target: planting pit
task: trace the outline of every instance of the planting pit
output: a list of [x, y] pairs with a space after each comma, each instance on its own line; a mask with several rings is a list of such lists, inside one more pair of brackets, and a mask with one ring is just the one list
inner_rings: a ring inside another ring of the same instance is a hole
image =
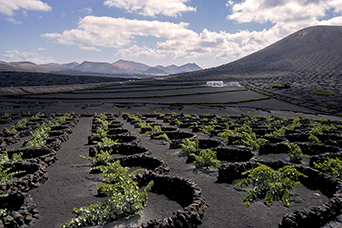
[[[44, 138], [45, 141], [46, 139], [46, 144], [43, 146], [41, 147], [45, 147], [53, 149], [53, 150], [58, 151], [61, 147], [62, 141], [60, 139], [52, 137], [47, 137], [49, 138]], [[25, 147], [26, 147], [27, 143], [31, 140], [25, 140], [25, 141], [22, 146]], [[41, 148], [39, 147], [38, 147], [36, 148]]]
[[52, 126], [51, 129], [51, 131], [62, 131], [68, 133], [66, 134], [71, 134], [72, 132], [72, 128], [73, 128], [75, 127], [68, 124], [64, 124], [62, 125], [56, 126]]
[[7, 144], [4, 139], [0, 139], [0, 152], [5, 151], [7, 147]]
[[144, 154], [137, 154], [135, 155], [134, 155], [118, 159], [120, 162], [121, 166], [135, 168], [140, 168], [147, 169], [154, 172], [158, 174], [165, 174], [169, 173], [170, 170], [166, 163], [160, 159], [159, 159], [155, 157], [147, 156]]
[[170, 140], [170, 149], [174, 149], [181, 148], [180, 143], [182, 143], [182, 140], [186, 139], [195, 140], [197, 136], [196, 134], [189, 132], [161, 132], [157, 133], [151, 134], [151, 139], [162, 139], [160, 138], [156, 138], [160, 135], [165, 133], [168, 137]]
[[20, 162], [12, 163], [8, 163], [2, 164], [2, 168], [11, 168], [11, 172], [24, 171], [25, 172], [14, 175], [10, 181], [2, 183], [0, 186], [0, 194], [5, 194], [11, 191], [19, 191], [26, 192], [34, 188], [38, 187], [42, 184], [47, 181], [48, 177], [47, 173], [46, 166], [35, 163], [22, 161]]
[[90, 147], [89, 150], [89, 156], [94, 157], [96, 153], [95, 149], [95, 147], [97, 151], [104, 150], [109, 150], [114, 157], [115, 159], [136, 154], [152, 155], [149, 149], [145, 147], [132, 144], [115, 144], [117, 145], [109, 146], [100, 146]]
[[15, 132], [16, 133], [0, 133], [0, 137], [4, 137], [3, 138], [7, 145], [15, 144], [15, 143], [19, 142], [20, 138], [20, 137], [19, 133]]
[[65, 142], [69, 139], [68, 138], [69, 133], [65, 131], [61, 130], [57, 131], [49, 131], [49, 137], [55, 138], [60, 140], [61, 142]]
[[[172, 126], [168, 127], [162, 126], [161, 127], [162, 132], [175, 132], [179, 130], [177, 127], [170, 127]], [[143, 127], [145, 128], [141, 128], [140, 134], [143, 134], [147, 132], [152, 130], [152, 128], [150, 127]]]
[[[146, 186], [151, 180], [155, 181], [151, 191], [154, 193], [163, 195], [167, 196], [169, 200], [177, 202], [182, 208], [181, 210], [174, 211], [173, 215], [167, 218], [152, 218], [148, 221], [143, 223], [140, 227], [163, 227], [167, 228], [176, 227], [196, 227], [202, 223], [203, 216], [205, 207], [205, 202], [202, 196], [202, 191], [195, 183], [188, 179], [181, 177], [175, 177], [167, 175], [160, 175], [153, 172], [145, 172], [136, 176], [136, 180], [137, 180], [140, 186]], [[156, 206], [155, 210], [158, 210], [158, 204]], [[153, 204], [150, 200], [148, 203]], [[154, 217], [155, 215], [151, 216]]]
[[23, 127], [17, 127], [16, 129], [20, 137], [23, 137], [30, 136], [30, 132], [32, 131], [32, 128], [27, 126]]
[[31, 159], [37, 159], [44, 163], [48, 165], [50, 165], [56, 161], [57, 160], [57, 156], [56, 152], [52, 149], [47, 147], [41, 147], [37, 148], [23, 148], [6, 151], [8, 155], [11, 159], [14, 153], [18, 154], [23, 153], [21, 157], [25, 160], [31, 161]]
[[35, 221], [39, 218], [38, 210], [36, 208], [37, 206], [30, 195], [25, 193], [19, 192], [12, 192], [6, 197], [0, 198], [0, 208], [9, 210], [9, 214], [3, 217], [0, 217], [0, 226], [5, 227], [25, 227], [33, 225]]
[[[298, 188], [302, 185], [295, 186], [291, 193], [290, 201], [291, 205], [290, 210], [284, 214], [282, 218], [279, 218], [279, 227], [283, 228], [292, 227], [320, 227], [338, 216], [342, 207], [342, 183], [334, 179], [330, 176], [321, 174], [318, 171], [308, 167], [300, 166], [297, 170], [307, 176], [309, 178], [300, 177], [299, 180], [304, 188]], [[246, 162], [225, 164], [219, 168], [218, 182], [223, 183], [235, 184], [244, 177], [242, 173], [250, 169], [257, 167], [257, 163], [255, 161], [251, 162]], [[264, 164], [274, 169], [278, 169], [288, 164], [281, 161], [267, 162], [260, 161], [260, 163]], [[297, 202], [291, 198], [297, 196], [298, 193], [303, 197], [310, 195], [314, 200], [306, 197], [306, 202]], [[250, 207], [259, 202], [258, 200], [252, 202]], [[273, 205], [270, 208], [278, 207], [279, 206]], [[303, 193], [294, 192], [299, 190]], [[313, 195], [319, 196], [315, 198]], [[280, 210], [278, 208], [273, 210]]]
[[[222, 147], [214, 148], [210, 149], [215, 152], [216, 150], [217, 160], [219, 160], [224, 164], [228, 162], [229, 163], [242, 162], [252, 161], [256, 161], [257, 159], [256, 154], [250, 149], [243, 146], [225, 146], [227, 147]], [[191, 163], [195, 161], [195, 157], [189, 155], [187, 158], [186, 163]], [[195, 155], [199, 155], [201, 150], [202, 149], [200, 149], [193, 152]]]
[[[129, 144], [133, 144], [138, 145], [140, 144], [140, 140], [138, 137], [130, 135], [124, 134], [121, 134], [117, 135], [110, 135], [104, 136], [111, 139], [115, 141], [116, 140], [118, 140], [119, 143]], [[88, 139], [88, 144], [91, 145], [96, 145], [98, 142], [102, 142], [102, 138], [105, 138], [102, 136], [89, 136]]]
[[342, 158], [342, 152], [337, 152], [339, 153], [327, 153], [316, 155], [310, 156], [310, 160], [309, 163], [310, 167], [314, 168], [314, 163], [322, 163], [327, 160], [328, 157], [332, 159], [336, 159], [337, 158], [341, 160]]

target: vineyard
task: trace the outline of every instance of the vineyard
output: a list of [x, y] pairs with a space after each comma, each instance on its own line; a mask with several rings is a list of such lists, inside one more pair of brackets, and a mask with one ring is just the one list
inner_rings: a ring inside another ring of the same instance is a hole
[[342, 170], [342, 122], [325, 119], [290, 118], [270, 116], [187, 114], [172, 112], [155, 111], [149, 115], [129, 112], [82, 114], [71, 113], [37, 114], [14, 114], [3, 116], [7, 123], [1, 136], [1, 226], [6, 227], [46, 227], [52, 224], [56, 227], [81, 227], [86, 226], [123, 227], [208, 227], [213, 225], [239, 227], [257, 226], [268, 227], [327, 227], [342, 225], [338, 222], [342, 205], [342, 185], [340, 181]]

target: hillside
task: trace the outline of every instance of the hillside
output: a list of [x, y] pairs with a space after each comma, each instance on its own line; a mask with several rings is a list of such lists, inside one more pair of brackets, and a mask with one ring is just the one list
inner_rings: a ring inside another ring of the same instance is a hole
[[127, 72], [108, 63], [83, 61], [84, 62], [72, 68], [74, 69], [82, 71], [91, 72], [101, 73], [108, 74], [126, 74]]
[[121, 69], [127, 71], [125, 72], [134, 73], [140, 73], [145, 71], [149, 69], [150, 67], [144, 64], [135, 62], [133, 61], [119, 60], [111, 65]]
[[265, 48], [251, 55], [219, 68], [224, 69], [237, 73], [256, 73], [268, 71], [288, 72], [301, 73], [307, 72], [311, 74], [319, 74], [326, 70], [330, 74], [342, 73], [342, 61], [341, 57], [342, 53], [342, 26], [317, 26], [304, 29], [297, 32]]
[[313, 77], [320, 75], [338, 75], [342, 74], [342, 26], [315, 26], [306, 28], [296, 32], [261, 50], [237, 60], [220, 66], [193, 73], [183, 74], [180, 76], [208, 77], [219, 77], [225, 75], [233, 75], [236, 77], [244, 75], [273, 75], [277, 76], [288, 75], [309, 75]]

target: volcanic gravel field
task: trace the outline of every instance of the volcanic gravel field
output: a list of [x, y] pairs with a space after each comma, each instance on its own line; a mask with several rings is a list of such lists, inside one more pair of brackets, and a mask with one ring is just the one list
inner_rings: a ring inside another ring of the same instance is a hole
[[[101, 174], [88, 171], [92, 166], [90, 162], [79, 155], [94, 156], [94, 149], [99, 138], [90, 138], [98, 125], [97, 116], [102, 113], [113, 122], [109, 129], [108, 137], [119, 140], [121, 144], [111, 149], [113, 154], [111, 162], [119, 160], [123, 166], [127, 166], [133, 169], [145, 168], [149, 170], [135, 177], [140, 186], [145, 186], [150, 179], [155, 182], [149, 195], [145, 209], [128, 218], [123, 218], [98, 227], [278, 227], [341, 227], [342, 185], [340, 181], [313, 169], [313, 162], [325, 160], [327, 156], [341, 158], [342, 136], [341, 117], [317, 109], [293, 104], [253, 91], [247, 87], [234, 87], [213, 88], [203, 87], [205, 82], [180, 82], [169, 85], [164, 82], [153, 83], [139, 82], [122, 85], [118, 82], [104, 85], [91, 89], [63, 92], [51, 94], [13, 94], [0, 97], [2, 112], [0, 128], [3, 137], [0, 141], [0, 152], [11, 154], [23, 152], [23, 161], [3, 165], [18, 170], [23, 169], [28, 170], [26, 175], [19, 175], [1, 185], [1, 194], [10, 193], [9, 199], [14, 203], [8, 203], [5, 198], [2, 204], [14, 210], [0, 220], [5, 227], [59, 227], [68, 220], [77, 217], [71, 210], [99, 202], [107, 201], [108, 197], [99, 194], [95, 188], [102, 180]], [[242, 202], [248, 188], [234, 186], [244, 179], [242, 172], [255, 167], [258, 161], [275, 169], [291, 163], [284, 147], [285, 141], [299, 145], [306, 157], [302, 160], [299, 170], [308, 176], [308, 179], [299, 179], [303, 183], [292, 188], [290, 202], [292, 206], [286, 207], [281, 200], [275, 200], [271, 206], [266, 206], [263, 199], [254, 200], [249, 207]], [[219, 168], [196, 168], [190, 157], [172, 154], [181, 150], [178, 143], [187, 138], [193, 141], [199, 140], [202, 150], [210, 149], [215, 151], [222, 164]], [[255, 150], [231, 141], [227, 142], [217, 134], [227, 129], [227, 124], [232, 126], [228, 129], [249, 125], [258, 138], [266, 137], [269, 141]], [[65, 114], [69, 117], [50, 131], [46, 146], [30, 149], [24, 148], [32, 137], [30, 133], [49, 121], [56, 121]], [[133, 116], [151, 124], [160, 126], [171, 140], [167, 142], [154, 138], [153, 134], [142, 134], [146, 129], [139, 128]], [[308, 139], [308, 132], [314, 127], [309, 123], [315, 120], [322, 125], [336, 128], [328, 130], [317, 136], [322, 143], [319, 147]], [[298, 117], [301, 125], [291, 130], [287, 130], [281, 137], [267, 138], [265, 134], [289, 125]], [[29, 120], [26, 127], [18, 128], [16, 133], [5, 133], [4, 129], [13, 127], [16, 123], [25, 118]], [[214, 127], [210, 134], [204, 134], [200, 129], [201, 125]], [[37, 113], [43, 114], [39, 120], [30, 119]], [[137, 90], [134, 94], [129, 90]]]

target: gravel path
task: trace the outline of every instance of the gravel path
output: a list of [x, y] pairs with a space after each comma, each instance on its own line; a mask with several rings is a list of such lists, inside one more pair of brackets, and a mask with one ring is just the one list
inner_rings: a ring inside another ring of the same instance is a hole
[[47, 182], [39, 187], [29, 192], [32, 196], [34, 201], [38, 203], [38, 208], [40, 216], [39, 220], [34, 224], [34, 228], [60, 227], [65, 222], [74, 217], [71, 208], [85, 206], [84, 201], [91, 203], [95, 203], [100, 200], [92, 197], [97, 194], [95, 187], [101, 178], [100, 175], [89, 174], [90, 165], [88, 161], [78, 156], [81, 155], [88, 155], [88, 151], [87, 138], [90, 134], [91, 124], [92, 118], [81, 118], [77, 126], [73, 129], [73, 133], [69, 136], [69, 140], [62, 144], [61, 150], [57, 152], [58, 159], [56, 163], [52, 164], [48, 169], [49, 178]]

